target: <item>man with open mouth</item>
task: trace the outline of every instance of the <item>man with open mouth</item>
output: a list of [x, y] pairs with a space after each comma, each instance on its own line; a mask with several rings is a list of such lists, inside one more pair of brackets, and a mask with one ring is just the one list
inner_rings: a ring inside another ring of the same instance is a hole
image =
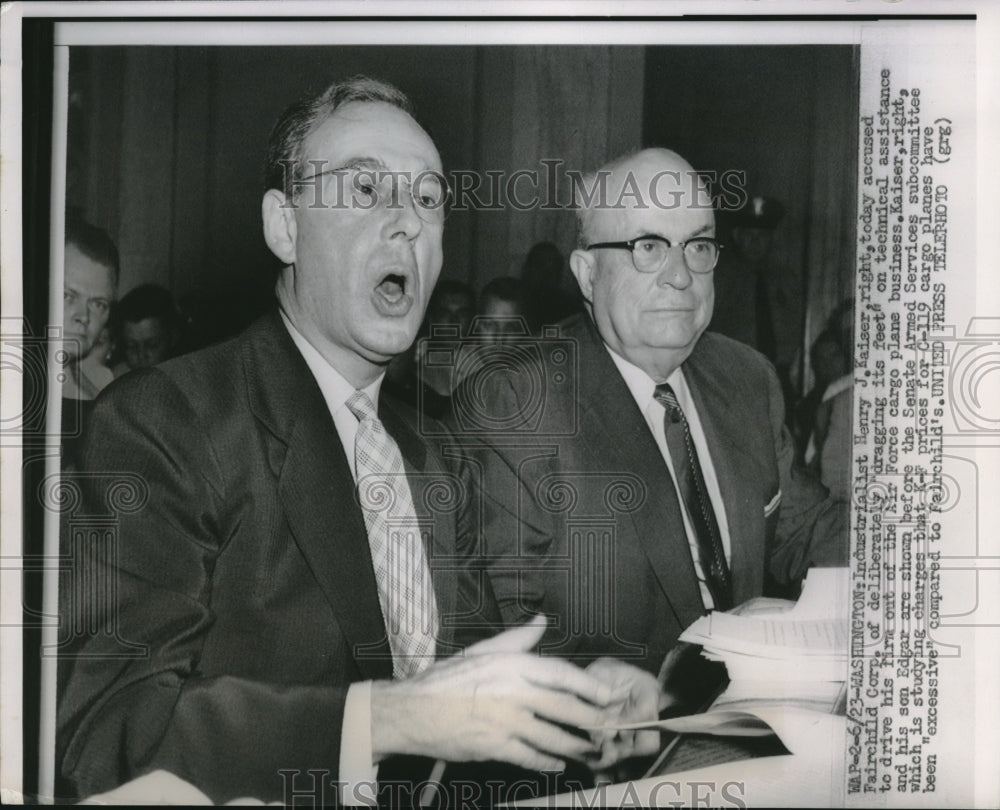
[[[118, 515], [117, 542], [88, 546], [75, 575], [89, 582], [115, 582], [111, 598], [93, 618], [74, 615], [64, 600], [65, 644], [61, 663], [57, 755], [63, 773], [82, 797], [159, 769], [178, 775], [218, 803], [242, 796], [286, 801], [304, 790], [342, 789], [325, 800], [350, 804], [375, 795], [395, 754], [458, 760], [499, 759], [540, 771], [601, 755], [591, 737], [571, 730], [600, 727], [636, 702], [618, 673], [589, 674], [575, 665], [529, 653], [545, 628], [537, 619], [454, 655], [456, 617], [500, 623], [494, 600], [452, 563], [476, 541], [476, 489], [468, 468], [443, 457], [421, 439], [414, 414], [379, 397], [385, 366], [413, 342], [441, 267], [447, 188], [437, 150], [396, 88], [359, 76], [293, 105], [278, 121], [269, 144], [262, 212], [265, 241], [283, 265], [276, 283], [277, 308], [230, 342], [125, 375], [98, 402], [81, 478], [87, 515], [103, 513], [123, 475], [137, 488], [137, 500]], [[103, 632], [74, 633], [82, 625]]]

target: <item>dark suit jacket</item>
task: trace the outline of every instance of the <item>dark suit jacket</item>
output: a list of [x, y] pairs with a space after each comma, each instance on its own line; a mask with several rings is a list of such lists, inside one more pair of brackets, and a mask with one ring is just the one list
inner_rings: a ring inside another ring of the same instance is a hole
[[[452, 429], [462, 437], [463, 452], [482, 468], [486, 551], [477, 564], [487, 571], [506, 624], [518, 624], [531, 612], [546, 612], [557, 622], [547, 633], [544, 650], [586, 663], [602, 655], [617, 656], [655, 673], [683, 630], [704, 612], [686, 535], [669, 474], [647, 423], [587, 315], [564, 321], [561, 337], [541, 338], [536, 347], [522, 346], [493, 351], [453, 398]], [[725, 505], [731, 540], [731, 566], [736, 604], [763, 593], [766, 574], [783, 583], [801, 578], [810, 564], [847, 564], [846, 508], [831, 501], [822, 485], [792, 465], [793, 448], [784, 424], [783, 401], [775, 371], [762, 355], [727, 338], [706, 332], [683, 367], [700, 416]]]
[[[102, 791], [154, 768], [166, 768], [195, 784], [217, 802], [237, 796], [282, 799], [281, 769], [298, 769], [297, 790], [310, 787], [305, 768], [324, 769], [336, 780], [346, 691], [353, 681], [391, 677], [392, 671], [365, 528], [346, 456], [318, 386], [275, 311], [232, 341], [120, 379], [97, 401], [81, 478], [83, 514], [117, 518], [110, 543], [79, 532], [66, 540], [76, 552], [71, 575], [64, 575], [64, 641], [61, 651], [57, 754], [62, 769], [81, 795]], [[457, 502], [447, 499], [463, 488], [461, 470], [450, 468], [420, 439], [410, 414], [381, 398], [380, 417], [401, 448], [418, 513], [430, 526], [429, 553], [446, 651], [459, 600], [455, 567]], [[94, 591], [89, 583], [113, 582], [112, 597], [97, 604], [95, 631], [80, 631], [80, 610], [69, 591]], [[116, 479], [136, 488], [135, 499], [114, 494]], [[149, 653], [135, 657], [136, 645], [144, 645]]]

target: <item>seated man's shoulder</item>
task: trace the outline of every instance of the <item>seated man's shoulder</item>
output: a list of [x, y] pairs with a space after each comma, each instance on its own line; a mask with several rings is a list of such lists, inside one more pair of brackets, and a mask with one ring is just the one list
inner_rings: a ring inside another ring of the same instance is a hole
[[238, 337], [216, 345], [174, 358], [152, 367], [133, 370], [119, 377], [101, 393], [98, 401], [126, 407], [130, 404], [149, 405], [161, 409], [170, 407], [172, 403], [186, 401], [193, 407], [216, 405], [221, 408], [229, 406], [244, 386], [237, 384], [242, 368]]
[[699, 339], [690, 359], [710, 373], [716, 373], [735, 382], [752, 382], [761, 381], [774, 373], [772, 364], [763, 354], [746, 344], [715, 332], [705, 332]]

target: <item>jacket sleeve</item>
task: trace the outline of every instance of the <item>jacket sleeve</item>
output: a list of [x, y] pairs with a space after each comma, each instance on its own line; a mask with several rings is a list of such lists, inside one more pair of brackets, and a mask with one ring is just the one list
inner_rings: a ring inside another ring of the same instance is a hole
[[83, 471], [68, 485], [78, 487], [84, 521], [63, 536], [64, 552], [72, 547], [73, 581], [83, 584], [84, 599], [70, 601], [63, 586], [60, 610], [61, 631], [57, 725], [57, 762], [80, 796], [107, 790], [152, 770], [163, 768], [194, 784], [217, 803], [242, 795], [266, 800], [283, 799], [281, 769], [298, 769], [297, 790], [310, 780], [306, 768], [323, 769], [336, 779], [346, 685], [280, 684], [244, 677], [207, 677], [199, 672], [199, 659], [214, 619], [212, 607], [213, 568], [232, 528], [220, 458], [214, 456], [210, 431], [180, 389], [160, 371], [134, 372], [107, 391], [96, 404], [84, 454]]
[[809, 472], [794, 463], [794, 446], [785, 422], [784, 400], [779, 380], [773, 368], [767, 363], [768, 409], [782, 496], [773, 539], [767, 551], [767, 568], [778, 583], [784, 584], [801, 580], [810, 567], [845, 566], [848, 561], [848, 504], [831, 498], [827, 489]]

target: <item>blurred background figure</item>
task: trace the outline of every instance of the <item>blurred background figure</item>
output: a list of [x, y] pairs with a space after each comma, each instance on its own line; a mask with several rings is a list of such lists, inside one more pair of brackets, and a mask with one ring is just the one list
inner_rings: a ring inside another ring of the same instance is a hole
[[[426, 316], [413, 346], [390, 362], [383, 385], [383, 390], [434, 418], [441, 418], [449, 408], [452, 394], [459, 381], [456, 376], [456, 363], [461, 343], [468, 336], [476, 309], [476, 299], [472, 288], [463, 282], [445, 279], [438, 282], [430, 299]], [[455, 348], [450, 361], [427, 363], [428, 340], [431, 346], [442, 341]]]
[[527, 336], [530, 332], [526, 303], [526, 291], [520, 280], [512, 276], [503, 276], [492, 279], [483, 289], [480, 296], [478, 313], [472, 325], [472, 334], [486, 343], [501, 343], [509, 341], [512, 337]]
[[804, 457], [813, 432], [817, 410], [829, 385], [849, 372], [850, 347], [845, 351], [837, 331], [825, 327], [814, 341], [810, 351], [810, 358], [814, 381], [814, 385], [795, 407], [791, 429], [796, 443], [799, 461], [804, 463]]
[[575, 283], [569, 285], [566, 271], [568, 266], [565, 258], [553, 242], [545, 241], [534, 244], [529, 251], [522, 266], [520, 278], [523, 292], [524, 313], [530, 330], [535, 333], [540, 332], [542, 326], [553, 325], [583, 309]]
[[[850, 499], [852, 478], [851, 451], [853, 433], [851, 423], [853, 400], [853, 345], [852, 336], [854, 317], [853, 298], [841, 303], [831, 315], [825, 328], [814, 344], [814, 365], [817, 375], [816, 390], [820, 388], [820, 363], [824, 365], [823, 374], [828, 379], [812, 415], [812, 429], [805, 455], [805, 462], [814, 469], [833, 497], [845, 501]], [[822, 360], [818, 363], [815, 358], [817, 347], [821, 347]]]
[[116, 376], [131, 370], [153, 366], [166, 360], [173, 356], [179, 340], [179, 314], [172, 295], [167, 289], [155, 284], [144, 284], [133, 289], [121, 299], [115, 310], [115, 342], [119, 361], [115, 368]]
[[429, 333], [432, 328], [438, 326], [457, 326], [461, 335], [468, 335], [470, 326], [476, 313], [476, 298], [472, 288], [464, 282], [447, 279], [439, 281], [431, 297], [424, 325]]
[[742, 208], [728, 215], [729, 234], [715, 271], [715, 308], [709, 330], [721, 333], [755, 348], [767, 357], [776, 367], [789, 407], [795, 398], [791, 391], [789, 372], [801, 338], [801, 311], [796, 296], [790, 295], [787, 288], [789, 283], [799, 283], [782, 269], [774, 266], [771, 257], [777, 229], [785, 215], [785, 208], [779, 201], [754, 195]]
[[62, 356], [63, 360], [62, 421], [62, 465], [64, 469], [75, 469], [92, 410], [93, 400], [110, 380], [99, 361], [105, 350], [99, 348], [94, 361], [85, 365], [83, 360], [94, 351], [108, 323], [116, 292], [119, 273], [119, 258], [116, 246], [104, 231], [80, 219], [73, 217], [66, 221], [64, 276]]

